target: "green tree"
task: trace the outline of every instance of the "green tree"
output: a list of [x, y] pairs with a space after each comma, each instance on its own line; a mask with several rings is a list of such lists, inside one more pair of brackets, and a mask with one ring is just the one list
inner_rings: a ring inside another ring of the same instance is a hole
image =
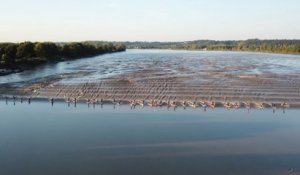
[[33, 43], [29, 42], [23, 42], [25, 43], [20, 43], [17, 48], [16, 57], [19, 58], [30, 58], [35, 57], [35, 53], [34, 49], [35, 45]]
[[3, 53], [1, 57], [1, 62], [5, 65], [13, 66], [13, 65], [15, 62], [16, 55], [17, 49], [17, 45], [15, 44], [7, 44], [3, 49]]
[[52, 43], [36, 43], [34, 49], [36, 56], [42, 58], [47, 58], [51, 60], [57, 59], [57, 58], [59, 55], [59, 48], [56, 44]]

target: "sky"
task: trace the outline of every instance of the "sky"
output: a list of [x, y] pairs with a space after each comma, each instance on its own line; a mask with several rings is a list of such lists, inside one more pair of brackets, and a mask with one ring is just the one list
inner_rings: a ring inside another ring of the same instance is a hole
[[257, 38], [262, 39], [300, 39], [300, 0], [151, 0], [147, 1], [141, 0], [0, 0], [0, 42], [44, 41], [79, 41], [94, 40], [117, 41], [185, 41], [202, 39], [223, 40], [240, 40]]

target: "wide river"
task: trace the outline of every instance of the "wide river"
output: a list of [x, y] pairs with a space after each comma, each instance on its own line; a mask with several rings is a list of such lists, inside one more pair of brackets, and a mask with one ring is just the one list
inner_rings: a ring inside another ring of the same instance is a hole
[[18, 94], [51, 98], [90, 100], [95, 101], [101, 99], [108, 101], [115, 99], [125, 101], [136, 100], [149, 102], [153, 101], [172, 102], [179, 103], [183, 101], [199, 102], [202, 101], [216, 102], [218, 106], [223, 106], [226, 102], [244, 104], [250, 104], [254, 107], [270, 107], [273, 102], [278, 107], [285, 102], [294, 107], [300, 107], [300, 55], [289, 55], [258, 53], [240, 52], [215, 52], [193, 51], [153, 50], [127, 50], [126, 52], [102, 55], [94, 57], [56, 63], [38, 67], [32, 70], [0, 77], [0, 93], [9, 95]]
[[[227, 110], [223, 108], [209, 109], [205, 112], [202, 108], [192, 109], [179, 107], [175, 110], [164, 108], [137, 107], [132, 110], [129, 105], [114, 106], [109, 104], [89, 106], [85, 103], [78, 103], [77, 106], [55, 101], [53, 107], [49, 102], [33, 99], [29, 105], [25, 100], [22, 104], [18, 98], [15, 103], [10, 98], [7, 103], [3, 98], [0, 102], [0, 175], [51, 175], [55, 174], [72, 175], [171, 175], [193, 174], [218, 175], [269, 175], [300, 174], [300, 109], [289, 109], [283, 110], [279, 108], [275, 111], [271, 109], [258, 110], [254, 109], [248, 111], [244, 108]], [[159, 51], [155, 50], [128, 50], [127, 52], [112, 54], [42, 66], [34, 70], [0, 77], [0, 87], [5, 84], [20, 85], [37, 81], [46, 77], [61, 77], [56, 84], [67, 84], [93, 82], [114, 79], [120, 77], [132, 79], [139, 83], [151, 79], [159, 80], [167, 78], [171, 85], [176, 76], [181, 83], [183, 77], [192, 77], [193, 83], [199, 76], [201, 83], [212, 81], [215, 86], [221, 80], [225, 84], [235, 78], [234, 74], [243, 75], [238, 81], [250, 82], [246, 75], [256, 75], [263, 80], [259, 85], [263, 86], [267, 83], [266, 79], [274, 82], [280, 79], [279, 85], [285, 85], [285, 80], [292, 84], [286, 83], [287, 88], [296, 87], [300, 69], [300, 56], [252, 53], [228, 52]], [[285, 98], [293, 98], [297, 102], [300, 92], [287, 89], [281, 93], [285, 95], [292, 93]], [[253, 86], [246, 85], [250, 93]], [[235, 85], [240, 88], [244, 83]], [[169, 93], [167, 88], [163, 93]], [[167, 87], [172, 90], [172, 86]]]
[[300, 71], [300, 55], [287, 55], [244, 52], [217, 52], [211, 51], [207, 52], [203, 51], [185, 51], [163, 50], [128, 50], [125, 52], [103, 55], [85, 59], [80, 59], [72, 61], [67, 61], [59, 63], [45, 65], [32, 70], [0, 77], [0, 85], [4, 83], [10, 83], [24, 81], [30, 81], [50, 76], [80, 73], [80, 76], [64, 78], [63, 82], [69, 83], [88, 82], [98, 81], [102, 79], [109, 78], [126, 74], [137, 73], [141, 71], [146, 71], [157, 78], [157, 77], [168, 76], [202, 76], [212, 72], [214, 73], [221, 71], [225, 74], [260, 74], [267, 73], [298, 74]]

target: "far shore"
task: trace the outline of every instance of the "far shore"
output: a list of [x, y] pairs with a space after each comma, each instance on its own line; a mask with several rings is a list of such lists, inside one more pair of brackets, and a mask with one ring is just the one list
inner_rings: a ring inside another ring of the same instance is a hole
[[266, 54], [283, 55], [300, 55], [300, 51], [299, 53], [292, 53], [276, 52], [264, 51], [260, 51], [240, 50], [215, 50], [195, 49], [181, 49], [163, 48], [129, 48], [126, 50], [153, 50], [153, 51], [157, 50], [164, 51], [162, 50], [179, 51], [185, 51], [206, 52], [225, 52], [242, 53], [249, 53]]

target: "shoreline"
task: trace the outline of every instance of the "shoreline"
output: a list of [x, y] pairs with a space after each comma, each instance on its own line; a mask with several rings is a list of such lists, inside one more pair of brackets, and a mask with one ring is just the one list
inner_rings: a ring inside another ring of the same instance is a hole
[[17, 69], [9, 68], [0, 68], [0, 77], [3, 76], [4, 76], [16, 73], [20, 73], [25, 71], [25, 69], [15, 68]]
[[189, 51], [194, 52], [192, 51], [199, 52], [225, 52], [238, 53], [242, 53], [265, 54], [282, 55], [299, 56], [300, 54], [300, 53], [292, 53], [276, 52], [260, 51], [242, 50], [212, 50], [194, 49], [181, 49], [163, 48], [127, 48], [127, 50], [149, 50], [156, 51], [154, 50], [161, 51], [165, 50], [168, 51]]

